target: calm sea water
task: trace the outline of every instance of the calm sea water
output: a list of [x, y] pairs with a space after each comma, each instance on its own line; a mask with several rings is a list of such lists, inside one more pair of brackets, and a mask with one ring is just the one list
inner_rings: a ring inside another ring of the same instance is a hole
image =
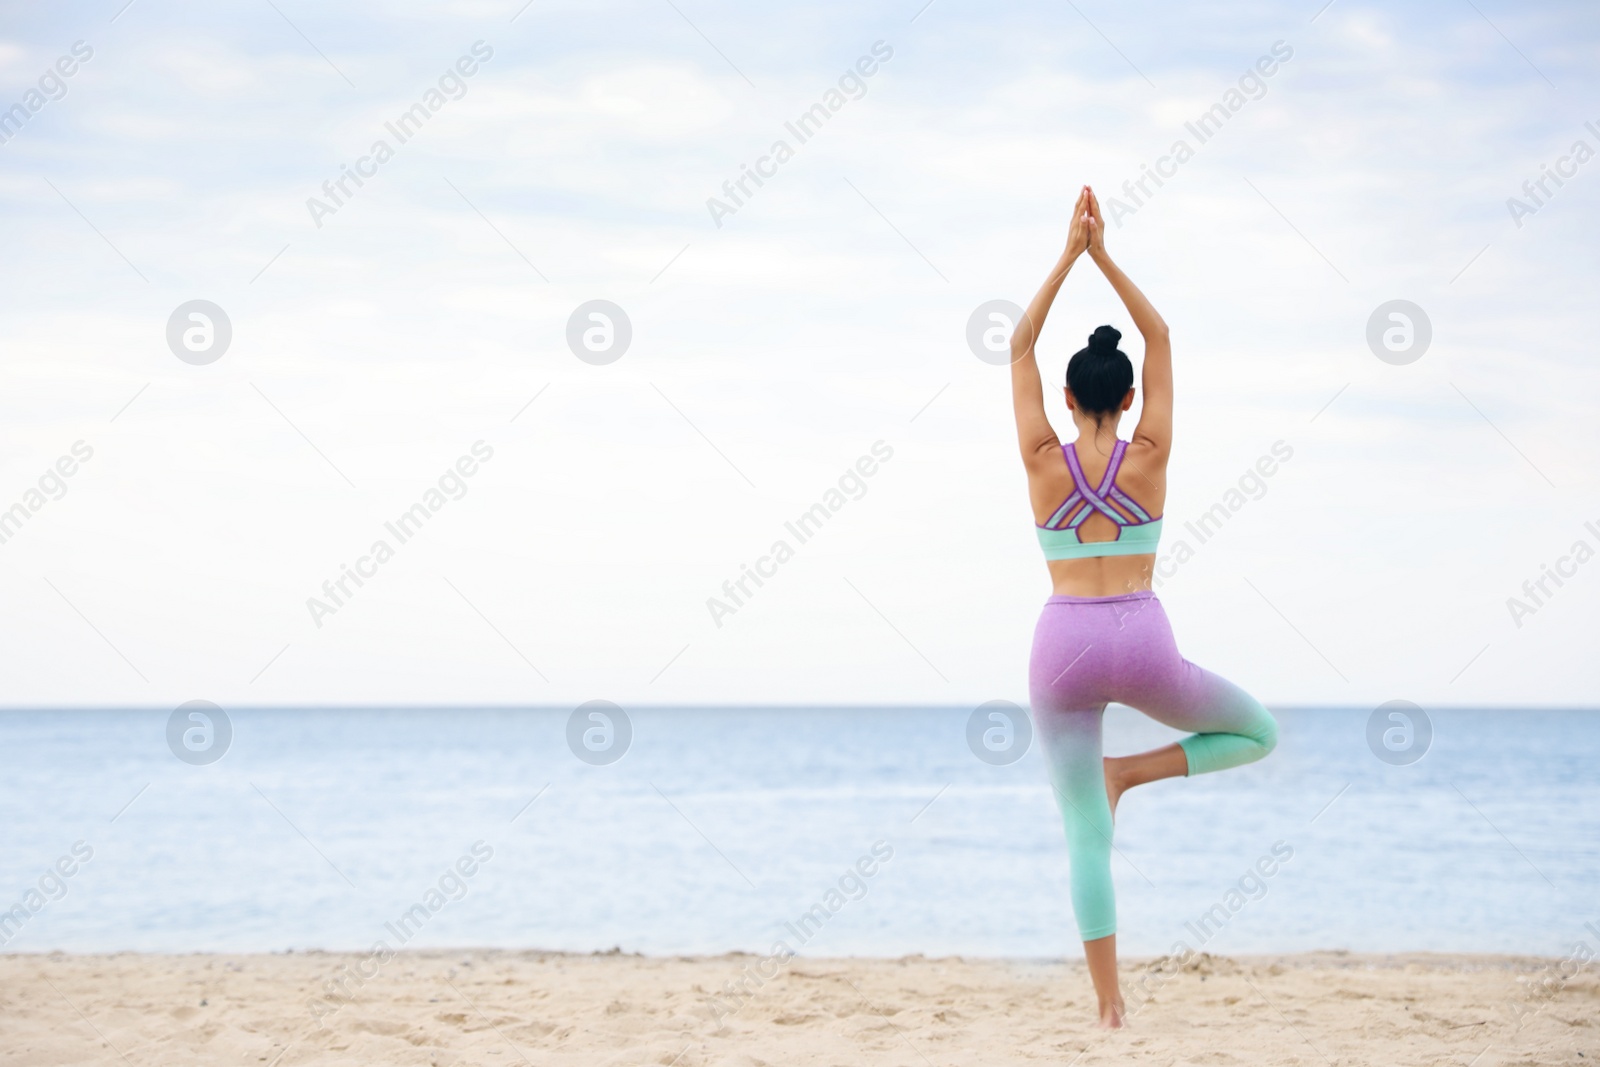
[[[167, 749], [165, 711], [0, 712], [1, 907], [40, 902], [3, 951], [366, 949], [410, 910], [409, 944], [689, 953], [766, 950], [780, 937], [808, 954], [1046, 956], [1079, 951], [1067, 896], [1067, 851], [1037, 745], [1012, 766], [987, 766], [966, 747], [967, 709], [827, 709], [631, 709], [634, 738], [626, 756], [611, 766], [587, 766], [566, 747], [567, 710], [234, 710], [227, 756], [208, 767], [183, 764]], [[1200, 778], [1159, 783], [1127, 795], [1118, 816], [1115, 869], [1124, 952], [1163, 952], [1176, 941], [1233, 953], [1320, 949], [1502, 951], [1562, 955], [1600, 916], [1599, 712], [1435, 711], [1432, 748], [1413, 766], [1388, 766], [1368, 750], [1364, 710], [1283, 710], [1280, 748], [1263, 764]], [[1108, 752], [1130, 752], [1176, 736], [1125, 708], [1108, 713]], [[1274, 848], [1292, 855], [1265, 877], [1247, 875]], [[820, 903], [825, 922], [790, 928]]]

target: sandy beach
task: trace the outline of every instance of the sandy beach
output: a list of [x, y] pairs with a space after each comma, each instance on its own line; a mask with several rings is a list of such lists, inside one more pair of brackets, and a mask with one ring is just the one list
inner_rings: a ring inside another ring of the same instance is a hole
[[408, 953], [383, 962], [359, 954], [10, 956], [0, 959], [0, 1065], [147, 1064], [624, 1064], [652, 1065], [877, 1064], [922, 1067], [982, 1063], [1324, 1064], [1434, 1065], [1589, 1064], [1600, 1062], [1600, 987], [1593, 969], [1551, 959], [1506, 956], [1305, 954], [1295, 956], [1129, 961], [1124, 970], [1131, 1016], [1127, 1030], [1106, 1034], [1089, 1025], [1094, 1000], [1081, 963], [948, 958], [767, 960], [753, 955], [683, 958], [462, 950]]

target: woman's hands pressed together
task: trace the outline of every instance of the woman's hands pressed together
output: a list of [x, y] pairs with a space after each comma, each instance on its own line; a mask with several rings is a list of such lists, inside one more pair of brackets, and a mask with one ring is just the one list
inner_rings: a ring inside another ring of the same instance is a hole
[[1089, 212], [1093, 194], [1087, 185], [1082, 187], [1074, 208], [1066, 244], [1065, 256], [1075, 259], [1089, 249], [1091, 244]]
[[1103, 218], [1100, 212], [1097, 198], [1090, 187], [1085, 186], [1083, 198], [1087, 201], [1084, 210], [1084, 219], [1087, 236], [1087, 250], [1097, 262], [1101, 256], [1105, 255]]

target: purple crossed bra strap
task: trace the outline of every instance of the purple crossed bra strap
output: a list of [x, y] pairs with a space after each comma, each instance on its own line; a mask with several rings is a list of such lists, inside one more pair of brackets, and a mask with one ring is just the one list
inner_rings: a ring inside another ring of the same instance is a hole
[[1115, 481], [1127, 444], [1119, 439], [1115, 446], [1098, 489], [1090, 489], [1073, 446], [1069, 444], [1062, 448], [1076, 487], [1075, 496], [1080, 495], [1090, 506], [1084, 508], [1066, 524], [1068, 528], [1077, 528], [1093, 511], [1098, 510], [1120, 526], [1129, 525], [1129, 520], [1109, 505], [1104, 498], [1110, 494], [1120, 495], [1115, 486]]

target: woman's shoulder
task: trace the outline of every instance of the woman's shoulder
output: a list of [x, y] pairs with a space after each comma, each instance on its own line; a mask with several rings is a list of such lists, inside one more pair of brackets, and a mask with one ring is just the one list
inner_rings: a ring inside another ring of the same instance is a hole
[[1125, 455], [1129, 458], [1138, 458], [1148, 461], [1159, 461], [1164, 465], [1170, 453], [1170, 442], [1162, 442], [1136, 432], [1132, 438], [1125, 442]]
[[1135, 435], [1134, 439], [1125, 444], [1123, 466], [1137, 472], [1136, 480], [1142, 480], [1147, 484], [1164, 486], [1170, 449], [1148, 439]]

